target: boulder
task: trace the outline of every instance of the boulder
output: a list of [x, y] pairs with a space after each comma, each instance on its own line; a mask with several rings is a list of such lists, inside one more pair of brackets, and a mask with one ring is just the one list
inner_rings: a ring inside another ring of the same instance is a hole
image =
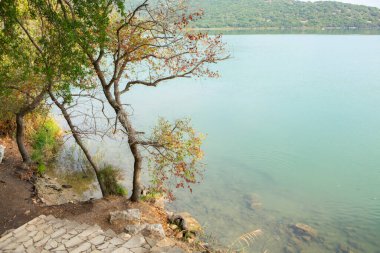
[[139, 209], [126, 209], [128, 210], [120, 211], [110, 212], [110, 223], [113, 224], [118, 221], [126, 221], [130, 222], [134, 224], [140, 224], [141, 217], [141, 213]]
[[147, 225], [148, 224], [137, 224], [135, 225], [127, 225], [124, 229], [125, 232], [132, 235], [135, 235], [141, 232]]
[[183, 213], [178, 213], [172, 216], [170, 221], [175, 224], [179, 226], [182, 230], [188, 231], [196, 234], [202, 231], [202, 228], [198, 221], [194, 218], [188, 213], [186, 212], [181, 212]]
[[1, 145], [0, 146], [0, 163], [1, 163], [4, 157], [5, 151], [5, 147]]
[[143, 230], [140, 232], [146, 237], [147, 237], [158, 240], [162, 240], [166, 237], [165, 232], [161, 224], [147, 224]]

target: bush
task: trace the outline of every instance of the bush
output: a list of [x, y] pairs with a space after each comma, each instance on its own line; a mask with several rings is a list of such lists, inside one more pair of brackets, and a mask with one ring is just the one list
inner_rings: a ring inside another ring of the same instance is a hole
[[101, 169], [99, 173], [100, 179], [105, 188], [105, 195], [111, 195], [126, 196], [128, 193], [127, 189], [120, 184], [118, 180], [122, 180], [122, 174], [120, 170], [118, 169], [113, 168], [112, 166], [108, 165]]
[[39, 123], [36, 128], [30, 133], [29, 132], [31, 145], [33, 149], [31, 157], [32, 157], [32, 160], [38, 163], [38, 171], [41, 175], [45, 172], [46, 168], [46, 164], [53, 160], [61, 145], [61, 130], [59, 126], [54, 119], [50, 118], [45, 118], [44, 120], [38, 119]]

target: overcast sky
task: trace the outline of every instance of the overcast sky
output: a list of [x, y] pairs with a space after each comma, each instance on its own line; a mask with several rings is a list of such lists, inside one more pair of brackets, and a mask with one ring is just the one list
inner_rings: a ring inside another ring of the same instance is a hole
[[[343, 2], [355, 4], [360, 4], [365, 5], [379, 7], [380, 9], [380, 0], [339, 0], [337, 1]], [[301, 0], [304, 1], [318, 1], [316, 0]]]

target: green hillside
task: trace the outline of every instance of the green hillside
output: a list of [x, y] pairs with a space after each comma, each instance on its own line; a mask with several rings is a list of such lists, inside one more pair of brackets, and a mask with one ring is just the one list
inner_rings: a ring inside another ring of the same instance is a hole
[[202, 20], [198, 21], [195, 26], [199, 28], [223, 28], [227, 27], [238, 28], [316, 28], [349, 28], [372, 29], [380, 29], [380, 9], [372, 7], [348, 4], [337, 2], [303, 2], [292, 0], [194, 0], [192, 2], [193, 8], [201, 8], [205, 10], [205, 15]]

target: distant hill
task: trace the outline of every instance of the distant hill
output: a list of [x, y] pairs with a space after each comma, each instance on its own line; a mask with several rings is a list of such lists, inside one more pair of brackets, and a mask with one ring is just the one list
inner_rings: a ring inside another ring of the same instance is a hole
[[380, 9], [374, 7], [370, 7], [329, 1], [313, 2], [304, 2], [293, 0], [191, 0], [192, 8], [197, 9], [201, 8], [205, 10], [205, 16], [195, 24], [195, 27], [202, 28], [273, 28], [277, 29], [281, 28], [285, 29], [292, 28], [312, 28], [316, 29], [329, 28], [347, 28], [370, 29], [380, 29]]

